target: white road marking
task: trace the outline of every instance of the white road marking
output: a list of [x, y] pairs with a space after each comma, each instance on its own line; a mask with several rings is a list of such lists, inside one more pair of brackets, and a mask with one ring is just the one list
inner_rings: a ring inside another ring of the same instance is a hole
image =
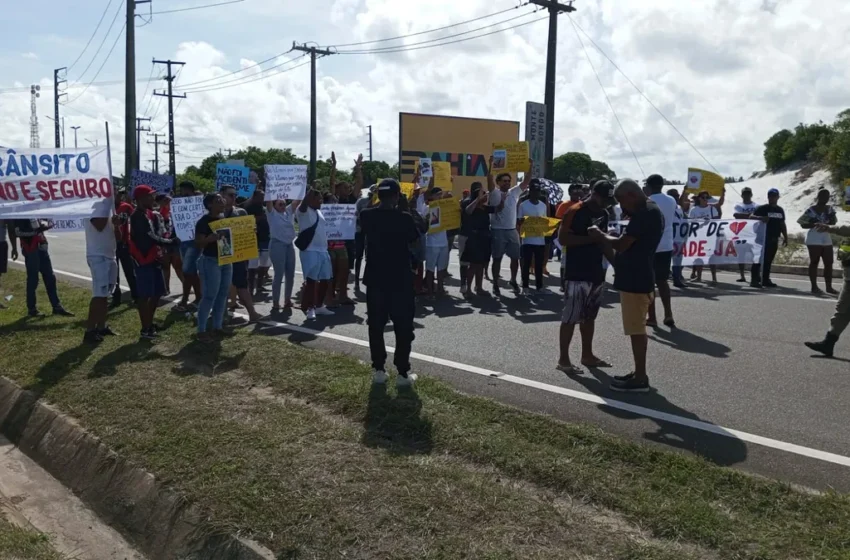
[[[636, 415], [672, 423], [761, 446], [847, 467], [850, 467], [850, 457], [845, 456], [762, 436], [702, 421], [691, 419], [601, 396], [545, 383], [476, 366], [414, 352], [410, 356], [416, 360], [452, 368], [474, 374], [540, 390], [574, 399], [631, 413]], [[369, 341], [312, 329], [297, 325], [262, 319], [259, 323], [274, 328], [281, 328], [291, 331], [368, 348]], [[61, 270], [54, 270], [54, 272], [73, 278], [90, 281], [90, 277]], [[246, 315], [236, 312], [235, 316], [246, 319]], [[394, 347], [387, 347], [387, 353], [394, 353]], [[775, 295], [782, 297], [799, 297]]]

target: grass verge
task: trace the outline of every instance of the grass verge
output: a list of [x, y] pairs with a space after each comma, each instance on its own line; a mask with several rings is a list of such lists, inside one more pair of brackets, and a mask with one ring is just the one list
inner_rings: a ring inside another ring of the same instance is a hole
[[[611, 437], [591, 427], [570, 425], [463, 394], [434, 379], [423, 379], [416, 393], [371, 388], [367, 368], [354, 360], [244, 332], [215, 344], [199, 344], [191, 339], [191, 326], [174, 314], [164, 317], [168, 332], [156, 344], [138, 343], [136, 314], [126, 307], [111, 315], [112, 328], [127, 335], [109, 340], [94, 350], [82, 345], [79, 320], [23, 318], [22, 297], [0, 314], [0, 334], [4, 342], [0, 371], [74, 416], [115, 449], [156, 474], [209, 510], [214, 519], [267, 545], [282, 558], [602, 558], [647, 559], [728, 558], [767, 559], [805, 558], [846, 559], [850, 553], [850, 497], [835, 494], [811, 495], [777, 482], [758, 479], [696, 459]], [[61, 293], [67, 307], [82, 314], [88, 302], [88, 291], [62, 284]], [[22, 296], [24, 275], [16, 271], [3, 279], [7, 288]]]
[[17, 527], [3, 518], [0, 512], [0, 558], [11, 560], [60, 560], [64, 558], [52, 548], [48, 537], [43, 534]]

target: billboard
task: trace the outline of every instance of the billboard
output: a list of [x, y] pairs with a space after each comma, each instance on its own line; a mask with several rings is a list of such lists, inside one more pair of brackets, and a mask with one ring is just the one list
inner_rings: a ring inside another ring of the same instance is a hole
[[412, 182], [419, 158], [430, 158], [434, 161], [450, 162], [455, 177], [454, 193], [457, 198], [476, 181], [480, 181], [486, 185], [487, 166], [495, 143], [515, 142], [519, 140], [519, 122], [446, 116], [400, 113], [399, 133], [400, 165], [401, 181]]

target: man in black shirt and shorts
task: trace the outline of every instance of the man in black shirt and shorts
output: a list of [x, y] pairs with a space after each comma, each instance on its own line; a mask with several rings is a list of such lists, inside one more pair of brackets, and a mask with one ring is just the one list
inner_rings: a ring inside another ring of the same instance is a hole
[[753, 218], [761, 220], [764, 224], [762, 227], [764, 232], [763, 243], [763, 249], [760, 263], [753, 264], [751, 276], [751, 286], [758, 288], [772, 288], [777, 286], [770, 280], [771, 267], [779, 246], [779, 237], [783, 236], [783, 246], [787, 246], [788, 238], [785, 213], [783, 208], [777, 204], [780, 197], [779, 189], [771, 188], [768, 192], [768, 203], [757, 207], [753, 214]]
[[[594, 226], [602, 230], [607, 230], [608, 222], [607, 208], [616, 203], [613, 195], [614, 187], [607, 181], [598, 181], [593, 185], [590, 197], [570, 207], [564, 215], [559, 232], [559, 241], [565, 249], [564, 256], [566, 263], [564, 271], [564, 305], [560, 330], [560, 356], [557, 369], [569, 375], [576, 375], [584, 372], [570, 362], [569, 347], [574, 333], [575, 325], [579, 325], [582, 342], [581, 364], [587, 367], [610, 367], [607, 363], [595, 356], [592, 347], [596, 318], [599, 311], [604, 290], [603, 254], [606, 246], [603, 240], [588, 236], [588, 229]], [[613, 252], [608, 248], [609, 260], [613, 260]]]
[[620, 292], [624, 331], [630, 338], [635, 362], [635, 371], [627, 375], [615, 377], [611, 384], [613, 391], [642, 393], [650, 391], [646, 365], [647, 343], [646, 316], [655, 291], [655, 253], [664, 231], [665, 226], [663, 214], [654, 201], [648, 199], [639, 185], [631, 179], [622, 179], [615, 188], [615, 196], [623, 211], [630, 216], [629, 224], [621, 237], [607, 236], [599, 227], [588, 228], [589, 237], [603, 241], [617, 252], [614, 260], [615, 276], [614, 288]]

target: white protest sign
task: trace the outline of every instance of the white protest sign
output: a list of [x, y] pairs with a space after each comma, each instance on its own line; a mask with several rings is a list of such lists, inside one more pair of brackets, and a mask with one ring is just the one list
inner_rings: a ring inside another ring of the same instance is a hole
[[69, 218], [67, 219], [49, 219], [48, 222], [52, 225], [51, 232], [54, 233], [65, 233], [83, 231], [84, 229], [84, 222], [85, 218]]
[[[716, 220], [686, 220], [667, 226], [673, 228], [674, 236], [673, 266], [729, 265], [727, 264], [751, 264], [761, 262], [762, 242], [759, 238], [763, 224], [756, 220], [714, 219]], [[615, 229], [622, 235], [628, 226], [628, 221], [610, 222], [609, 228]]]
[[419, 165], [420, 177], [430, 179], [433, 175], [433, 171], [432, 158], [420, 158]]
[[203, 196], [199, 196], [183, 197], [177, 197], [171, 200], [171, 216], [175, 231], [175, 235], [182, 241], [187, 241], [194, 240], [195, 228], [198, 220], [207, 212], [203, 205]]
[[107, 147], [95, 147], [87, 149], [22, 148], [17, 150], [10, 148], [0, 152], [0, 218], [40, 218], [46, 216], [57, 218], [76, 218], [109, 217], [112, 210], [114, 191]]
[[267, 201], [279, 200], [303, 200], [306, 193], [307, 181], [307, 165], [264, 165], [266, 190], [265, 195]]
[[353, 240], [355, 236], [356, 226], [356, 205], [352, 204], [323, 204], [321, 210], [326, 222], [327, 239], [330, 241], [343, 240]]

